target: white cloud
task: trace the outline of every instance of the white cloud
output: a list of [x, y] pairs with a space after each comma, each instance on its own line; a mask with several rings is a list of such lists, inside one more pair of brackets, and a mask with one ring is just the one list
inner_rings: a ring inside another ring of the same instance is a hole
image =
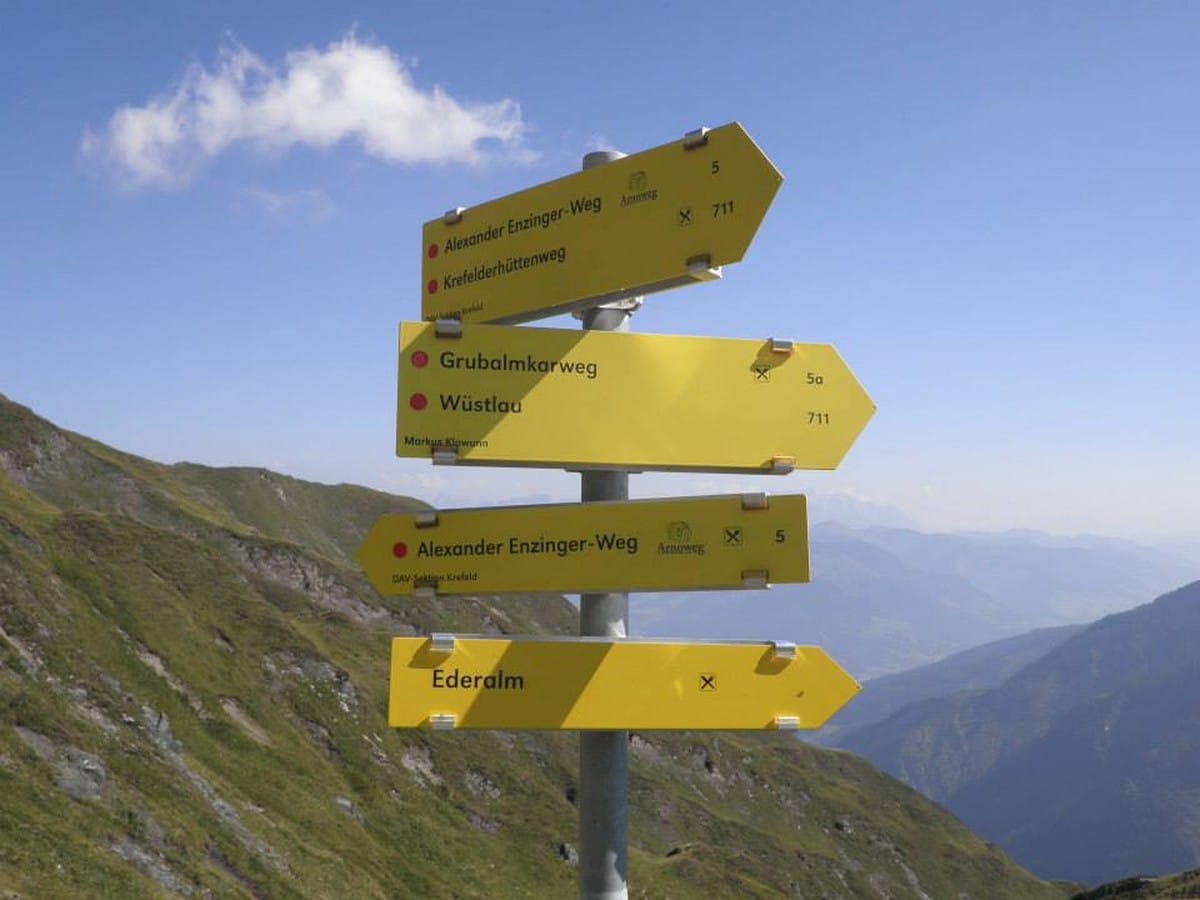
[[108, 163], [120, 181], [132, 187], [168, 187], [186, 184], [203, 164], [236, 144], [248, 144], [265, 153], [280, 154], [297, 145], [327, 148], [344, 141], [356, 141], [368, 155], [395, 164], [450, 163], [478, 164], [490, 158], [529, 159], [522, 143], [524, 129], [518, 104], [509, 98], [485, 105], [458, 102], [437, 85], [425, 91], [414, 84], [409, 65], [383, 46], [361, 41], [353, 33], [321, 50], [311, 48], [289, 52], [280, 67], [271, 67], [244, 47], [232, 43], [222, 49], [213, 71], [197, 65], [188, 68], [177, 87], [142, 106], [119, 107], [102, 131], [86, 130], [80, 147], [86, 156]]
[[284, 220], [299, 220], [312, 224], [324, 221], [335, 213], [335, 205], [325, 192], [319, 189], [308, 189], [286, 192], [279, 192], [257, 187], [246, 189], [245, 194], [270, 215]]

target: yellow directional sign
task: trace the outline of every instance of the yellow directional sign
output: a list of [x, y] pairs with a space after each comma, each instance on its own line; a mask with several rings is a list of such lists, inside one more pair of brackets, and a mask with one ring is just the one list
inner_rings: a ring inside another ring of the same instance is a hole
[[427, 222], [423, 228], [422, 318], [428, 321], [448, 318], [514, 324], [597, 303], [642, 294], [718, 277], [713, 268], [741, 260], [783, 179], [738, 123], [701, 133]]
[[835, 469], [874, 411], [874, 404], [830, 345], [450, 323], [401, 323], [396, 454], [445, 463], [781, 473], [793, 469]]
[[384, 516], [374, 523], [357, 556], [374, 587], [383, 595], [410, 595], [422, 589], [442, 595], [549, 591], [560, 592], [653, 591], [754, 587], [809, 581], [806, 506], [803, 495], [750, 494], [665, 500], [484, 508]]
[[438, 635], [393, 639], [388, 724], [403, 728], [619, 730], [733, 730], [816, 729], [854, 696], [860, 686], [819, 647], [769, 643], [671, 643], [653, 640], [611, 640], [595, 638], [501, 639]]

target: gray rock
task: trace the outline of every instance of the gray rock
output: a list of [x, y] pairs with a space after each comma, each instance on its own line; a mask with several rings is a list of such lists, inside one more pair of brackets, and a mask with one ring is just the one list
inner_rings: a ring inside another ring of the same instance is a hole
[[348, 798], [340, 795], [334, 797], [334, 801], [340, 810], [361, 824], [365, 822], [365, 815], [361, 809]]
[[152, 878], [166, 891], [177, 896], [193, 896], [195, 892], [194, 886], [183, 880], [171, 869], [160, 855], [149, 851], [129, 838], [125, 838], [110, 846], [110, 850], [122, 859], [134, 865]]
[[556, 851], [560, 859], [568, 865], [573, 867], [578, 866], [579, 860], [578, 852], [575, 846], [569, 843], [564, 842], [557, 844]]
[[476, 797], [484, 797], [488, 799], [498, 799], [501, 795], [501, 789], [486, 776], [481, 773], [469, 770], [464, 777], [464, 783], [468, 791]]
[[66, 794], [76, 800], [102, 800], [107, 774], [107, 770], [101, 758], [70, 745], [60, 746], [49, 737], [20, 726], [15, 726], [18, 737], [41, 759], [54, 767], [56, 785]]
[[108, 772], [100, 757], [86, 753], [74, 747], [66, 747], [63, 753], [63, 758], [59, 760], [56, 784], [61, 790], [73, 799], [94, 801], [102, 799]]

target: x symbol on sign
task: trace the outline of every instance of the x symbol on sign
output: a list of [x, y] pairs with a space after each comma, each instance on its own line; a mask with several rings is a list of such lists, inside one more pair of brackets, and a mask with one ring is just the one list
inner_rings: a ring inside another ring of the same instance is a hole
[[740, 527], [726, 527], [724, 530], [724, 544], [731, 545], [740, 546], [742, 542], [742, 531]]
[[715, 691], [715, 674], [710, 674], [700, 673], [700, 691]]
[[770, 367], [764, 364], [757, 364], [753, 366], [754, 379], [757, 381], [769, 381], [770, 371]]
[[693, 211], [691, 206], [687, 206], [679, 208], [679, 225], [682, 226], [690, 225], [692, 221], [692, 213]]

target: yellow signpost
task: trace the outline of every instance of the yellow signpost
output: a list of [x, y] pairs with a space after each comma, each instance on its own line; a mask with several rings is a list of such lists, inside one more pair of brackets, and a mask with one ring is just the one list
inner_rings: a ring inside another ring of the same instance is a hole
[[401, 323], [396, 455], [430, 458], [442, 463], [781, 473], [794, 469], [835, 469], [874, 411], [875, 406], [831, 345], [530, 328], [450, 323]]
[[[625, 895], [628, 730], [817, 729], [858, 692], [860, 686], [819, 647], [780, 642], [684, 642], [608, 637], [627, 634], [627, 592], [760, 587], [809, 580], [806, 498], [757, 494], [627, 501], [629, 471], [660, 470], [784, 474], [795, 469], [835, 469], [875, 411], [874, 404], [831, 345], [637, 334], [620, 331], [633, 306], [615, 301], [720, 277], [720, 266], [741, 261], [783, 178], [736, 122], [623, 158], [589, 154], [583, 171], [426, 222], [422, 232], [421, 322], [400, 327], [396, 455], [452, 464], [563, 467], [582, 471], [582, 504], [427, 511], [379, 518], [360, 547], [358, 560], [378, 592], [395, 597], [538, 592], [580, 593], [580, 631], [578, 638], [397, 637], [392, 644], [388, 723], [396, 728], [578, 730], [580, 735], [580, 896]], [[503, 327], [582, 309], [584, 331]]]
[[357, 557], [373, 586], [383, 595], [410, 595], [423, 590], [441, 595], [565, 592], [647, 591], [766, 587], [770, 583], [796, 583], [809, 581], [805, 496], [749, 494], [678, 499], [482, 508], [383, 516], [370, 530]]
[[616, 641], [597, 638], [528, 638], [506, 639], [436, 635], [431, 638], [393, 638], [388, 724], [403, 728], [620, 730], [736, 730], [816, 729], [854, 696], [861, 686], [820, 648], [787, 643], [673, 642], [632, 639]]
[[457, 210], [424, 224], [422, 254], [422, 318], [515, 324], [625, 297], [643, 294], [718, 277], [714, 268], [741, 260], [783, 179], [738, 123], [710, 130], [467, 209]]

